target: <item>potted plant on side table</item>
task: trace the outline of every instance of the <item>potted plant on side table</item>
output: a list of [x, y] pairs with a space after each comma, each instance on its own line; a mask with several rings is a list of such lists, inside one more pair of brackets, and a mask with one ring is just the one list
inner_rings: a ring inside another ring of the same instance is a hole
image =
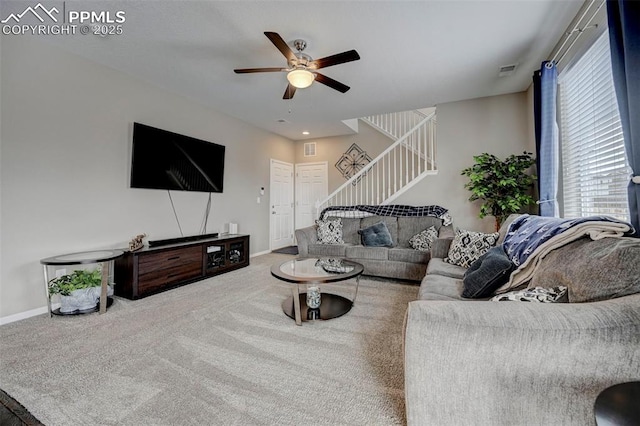
[[[101, 267], [94, 270], [75, 270], [70, 274], [66, 274], [48, 281], [49, 297], [56, 294], [60, 295], [60, 313], [65, 314], [69, 314], [77, 312], [86, 312], [93, 311], [96, 307], [99, 301], [101, 293], [102, 274]], [[112, 295], [113, 294], [111, 286], [108, 287]]]
[[500, 227], [503, 221], [512, 213], [518, 213], [527, 206], [535, 202], [534, 198], [529, 194], [536, 176], [525, 172], [536, 162], [531, 153], [524, 152], [520, 155], [511, 155], [502, 161], [494, 155], [486, 153], [473, 157], [476, 164], [463, 170], [461, 174], [469, 177], [469, 182], [464, 186], [472, 192], [469, 201], [480, 200], [484, 201], [480, 208], [479, 218], [483, 218], [488, 215], [494, 216], [496, 223], [496, 232]]

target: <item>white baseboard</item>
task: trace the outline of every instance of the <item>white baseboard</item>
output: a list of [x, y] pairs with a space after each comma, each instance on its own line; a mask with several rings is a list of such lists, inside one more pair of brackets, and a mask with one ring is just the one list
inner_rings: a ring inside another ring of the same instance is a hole
[[29, 318], [31, 317], [48, 313], [48, 309], [46, 305], [45, 307], [38, 308], [31, 310], [12, 315], [0, 318], [0, 326], [17, 321]]
[[262, 255], [271, 253], [270, 249], [265, 251], [259, 252], [251, 254], [250, 257], [251, 258]]

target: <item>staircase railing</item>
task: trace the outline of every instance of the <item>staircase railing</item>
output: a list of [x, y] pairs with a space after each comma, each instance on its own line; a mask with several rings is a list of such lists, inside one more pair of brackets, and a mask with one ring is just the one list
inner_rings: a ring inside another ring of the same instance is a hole
[[[418, 182], [426, 175], [437, 173], [435, 158], [436, 150], [436, 117], [435, 113], [427, 115], [423, 115], [421, 120], [411, 122], [412, 126], [390, 146], [326, 198], [316, 205], [316, 217], [326, 207], [336, 205], [388, 204]], [[387, 128], [392, 131], [401, 129], [409, 120], [400, 120], [389, 118], [388, 123], [395, 122], [393, 126]]]
[[385, 134], [392, 139], [396, 141], [407, 133], [426, 118], [428, 116], [419, 110], [410, 110], [412, 111], [407, 111], [383, 114], [363, 117], [361, 119], [374, 127], [379, 131]]

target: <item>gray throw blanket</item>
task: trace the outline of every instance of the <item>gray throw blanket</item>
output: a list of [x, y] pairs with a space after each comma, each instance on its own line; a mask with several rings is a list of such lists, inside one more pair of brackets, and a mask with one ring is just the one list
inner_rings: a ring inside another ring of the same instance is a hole
[[626, 234], [632, 234], [634, 230], [631, 224], [606, 216], [594, 216], [585, 218], [567, 219], [522, 215], [515, 220], [510, 226], [503, 242], [503, 247], [505, 251], [517, 267], [511, 274], [508, 282], [496, 290], [496, 294], [503, 293], [530, 281], [543, 258], [553, 250], [587, 235], [593, 240], [597, 240], [608, 237], [622, 237]]

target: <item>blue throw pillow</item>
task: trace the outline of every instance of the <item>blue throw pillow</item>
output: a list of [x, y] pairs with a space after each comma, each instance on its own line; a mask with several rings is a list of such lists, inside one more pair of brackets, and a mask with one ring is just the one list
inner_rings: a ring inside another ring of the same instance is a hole
[[379, 222], [371, 226], [360, 230], [358, 232], [361, 236], [362, 246], [378, 247], [393, 247], [394, 244], [390, 233], [385, 223], [383, 222]]
[[465, 273], [463, 280], [463, 288], [462, 297], [469, 298], [485, 298], [491, 296], [495, 290], [507, 282], [511, 273], [515, 268], [515, 266], [506, 254], [501, 244], [490, 249], [474, 262], [470, 266]]

